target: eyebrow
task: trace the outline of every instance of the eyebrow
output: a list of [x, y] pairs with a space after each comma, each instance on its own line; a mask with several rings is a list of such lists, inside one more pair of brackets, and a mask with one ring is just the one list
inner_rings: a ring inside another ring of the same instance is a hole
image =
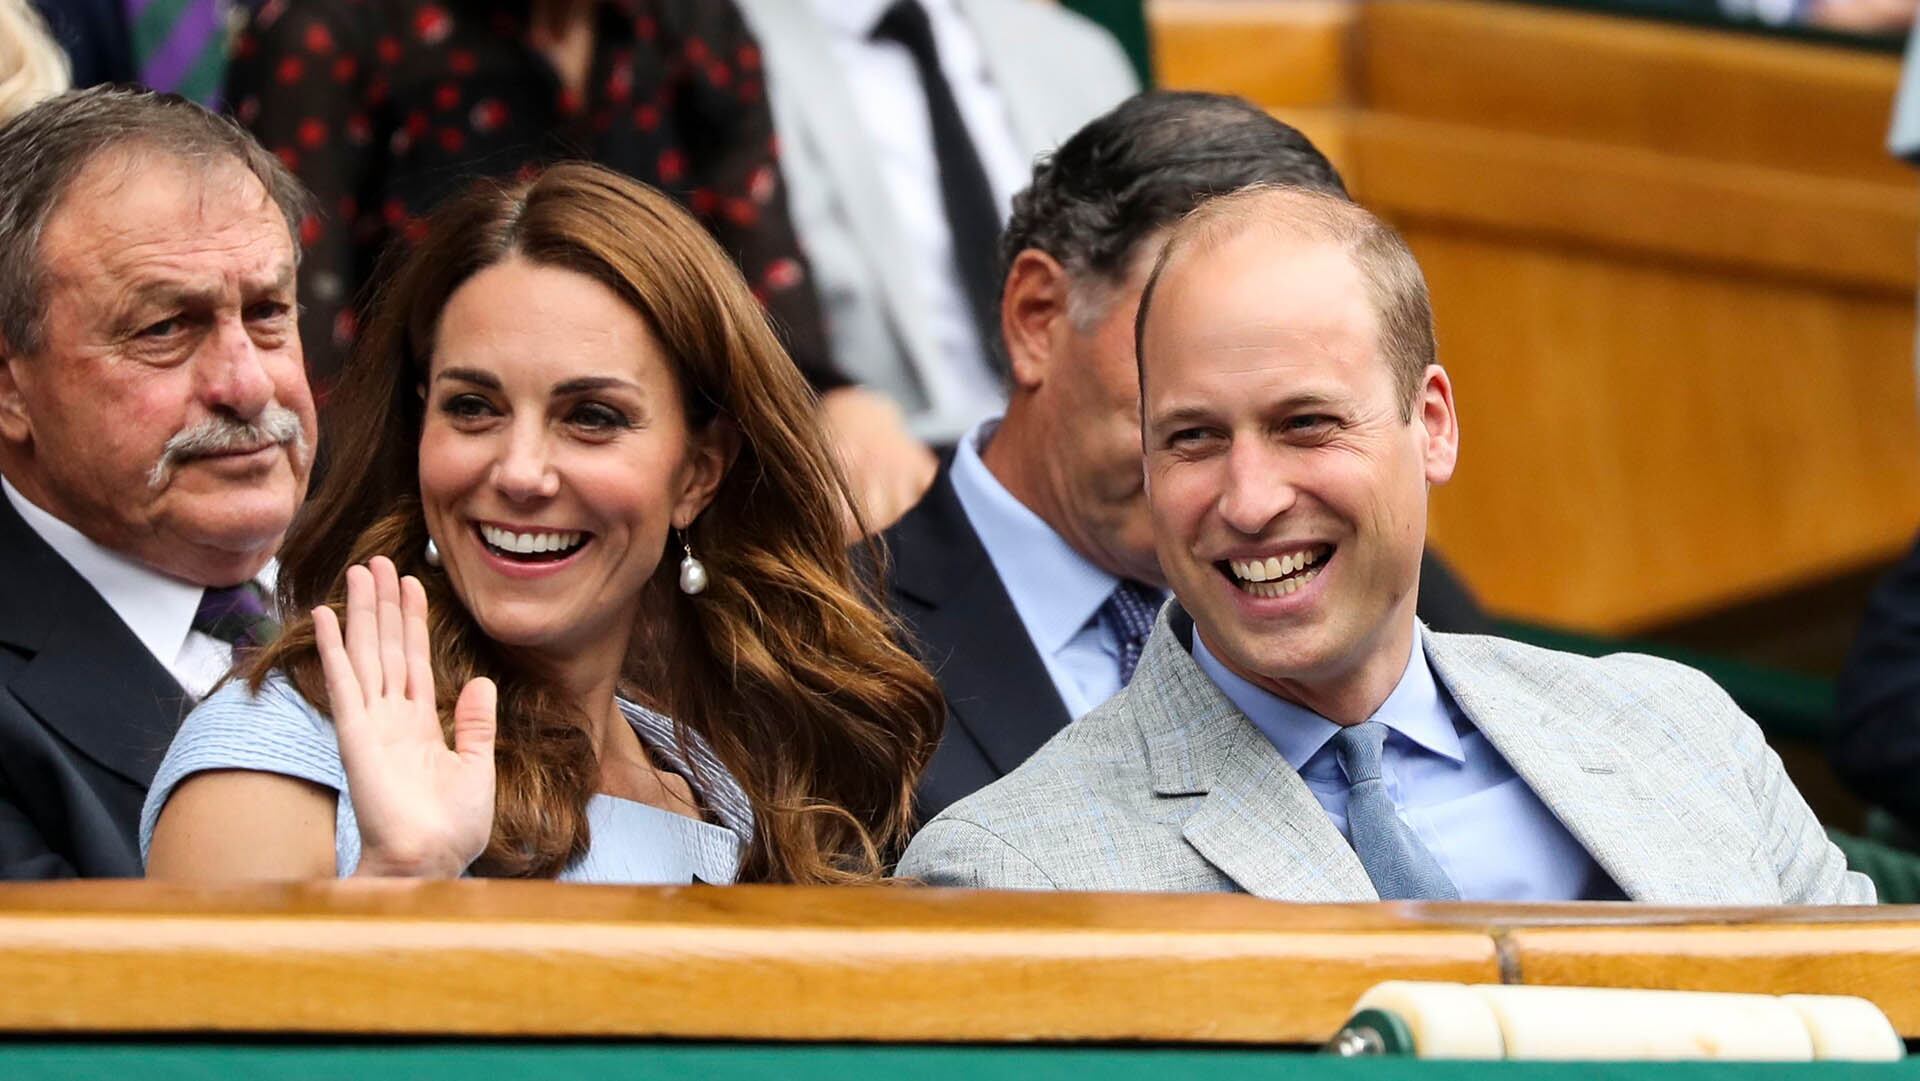
[[[1342, 397], [1319, 391], [1308, 391], [1288, 396], [1264, 408], [1262, 413], [1288, 413], [1303, 409], [1325, 408], [1342, 402]], [[1216, 420], [1219, 411], [1208, 407], [1197, 405], [1183, 405], [1149, 418], [1149, 426], [1156, 429], [1173, 424], [1183, 424]]]
[[[219, 302], [223, 289], [217, 286], [194, 285], [165, 280], [151, 280], [135, 286], [128, 296], [128, 308], [149, 305], [175, 307], [214, 306]], [[295, 271], [289, 263], [284, 265], [269, 279], [251, 278], [242, 282], [242, 294], [275, 293], [290, 292], [294, 287]]]
[[[554, 385], [551, 393], [555, 396], [567, 396], [609, 389], [624, 389], [639, 393], [639, 386], [630, 381], [614, 377], [588, 376], [565, 380]], [[451, 380], [465, 382], [491, 390], [501, 390], [503, 385], [499, 378], [491, 373], [480, 369], [461, 367], [446, 368], [436, 376], [436, 380]]]

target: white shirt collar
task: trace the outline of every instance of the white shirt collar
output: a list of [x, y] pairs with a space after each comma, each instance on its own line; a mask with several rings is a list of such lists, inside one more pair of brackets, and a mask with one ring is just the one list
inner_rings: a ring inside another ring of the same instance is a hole
[[[172, 669], [183, 650], [205, 590], [202, 586], [174, 578], [97, 543], [73, 527], [30, 501], [2, 476], [0, 489], [30, 529], [73, 567], [162, 665]], [[278, 565], [271, 560], [255, 579], [271, 592]]]
[[[835, 33], [866, 40], [885, 13], [896, 0], [812, 0], [812, 6], [818, 18]], [[919, 0], [936, 26], [940, 20], [951, 13], [952, 0]]]
[[958, 443], [950, 476], [963, 509], [989, 556], [1035, 646], [1048, 657], [1062, 648], [1095, 616], [1120, 581], [1074, 549], [1041, 518], [1009, 492], [982, 462], [978, 450], [1000, 422], [997, 416], [974, 426]]
[[91, 540], [74, 527], [34, 504], [2, 477], [0, 487], [26, 524], [84, 579], [163, 666], [173, 665], [185, 642], [204, 592], [204, 588], [163, 574]]

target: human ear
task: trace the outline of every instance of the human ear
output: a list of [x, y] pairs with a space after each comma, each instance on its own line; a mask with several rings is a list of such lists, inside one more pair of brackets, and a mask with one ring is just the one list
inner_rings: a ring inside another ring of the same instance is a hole
[[1434, 364], [1427, 367], [1414, 404], [1415, 414], [1414, 420], [1419, 424], [1423, 440], [1426, 479], [1431, 484], [1443, 484], [1451, 478], [1457, 463], [1459, 432], [1457, 416], [1449, 377], [1441, 366]]
[[1071, 281], [1064, 267], [1049, 254], [1030, 248], [1018, 252], [1009, 268], [1001, 303], [1001, 329], [1013, 385], [1028, 392], [1039, 388], [1045, 381], [1068, 318]]
[[704, 431], [691, 438], [687, 466], [687, 482], [673, 510], [672, 521], [675, 527], [684, 530], [707, 508], [736, 458], [740, 448], [740, 436], [737, 428], [729, 418], [721, 416], [711, 421]]
[[23, 445], [30, 444], [32, 437], [32, 426], [18, 375], [19, 367], [27, 361], [9, 348], [0, 340], [0, 437], [9, 442]]

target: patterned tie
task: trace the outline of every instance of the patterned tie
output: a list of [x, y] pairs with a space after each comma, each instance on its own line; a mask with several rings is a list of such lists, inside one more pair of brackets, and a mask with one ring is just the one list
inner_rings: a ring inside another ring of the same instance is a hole
[[1341, 728], [1332, 741], [1350, 786], [1346, 817], [1352, 846], [1382, 900], [1459, 900], [1458, 890], [1416, 834], [1401, 820], [1386, 789], [1381, 770], [1383, 746], [1389, 730], [1384, 724], [1371, 721]]
[[256, 582], [248, 581], [236, 586], [206, 590], [191, 625], [192, 629], [229, 644], [238, 655], [270, 642], [278, 631], [278, 624], [268, 612], [264, 592]]
[[135, 61], [143, 83], [154, 90], [175, 93], [210, 106], [216, 106], [227, 62], [227, 18], [230, 0], [125, 0]]
[[1144, 645], [1152, 630], [1155, 618], [1163, 600], [1161, 593], [1155, 589], [1130, 580], [1122, 580], [1102, 606], [1099, 615], [1112, 630], [1120, 646], [1119, 665], [1120, 682], [1123, 687], [1130, 681], [1139, 661]]

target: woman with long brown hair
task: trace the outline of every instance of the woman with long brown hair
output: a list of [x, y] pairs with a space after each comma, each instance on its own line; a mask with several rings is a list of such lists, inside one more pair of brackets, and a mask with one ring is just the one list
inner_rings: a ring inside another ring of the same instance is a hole
[[914, 779], [937, 739], [940, 703], [934, 680], [895, 645], [842, 543], [846, 486], [815, 423], [808, 390], [727, 257], [686, 213], [653, 189], [594, 166], [562, 165], [521, 186], [481, 188], [443, 207], [395, 275], [328, 408], [329, 471], [281, 552], [279, 607], [300, 617], [186, 720], [154, 782], [141, 825], [149, 875], [206, 879], [360, 874], [557, 876], [582, 880], [840, 882], [873, 876], [906, 835]]

